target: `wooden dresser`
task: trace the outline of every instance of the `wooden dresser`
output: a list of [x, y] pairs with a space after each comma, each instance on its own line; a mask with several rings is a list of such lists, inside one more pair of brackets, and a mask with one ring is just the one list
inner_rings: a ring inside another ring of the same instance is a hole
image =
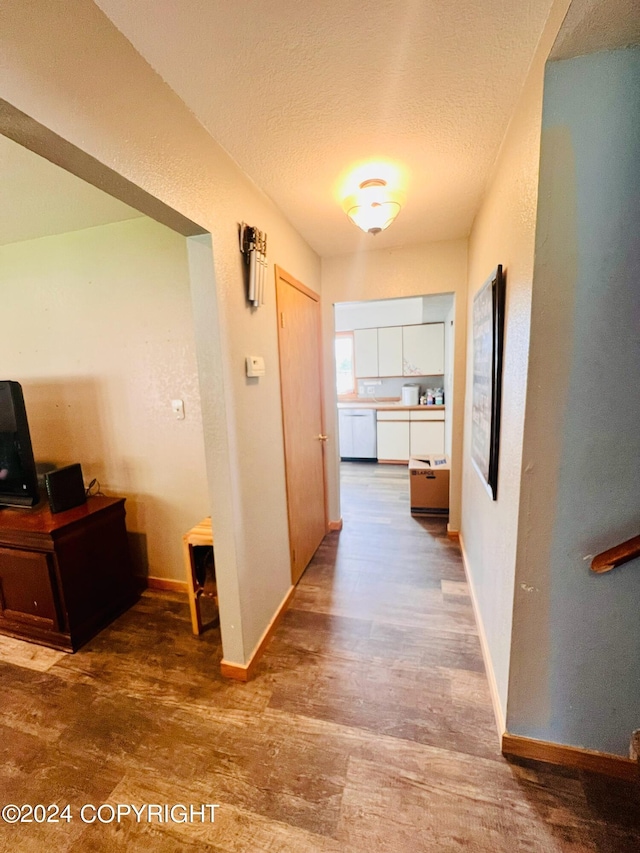
[[93, 496], [82, 506], [52, 515], [46, 502], [32, 509], [0, 508], [0, 633], [67, 651], [75, 651], [136, 601], [140, 593], [141, 584], [133, 575], [125, 526], [124, 498]]

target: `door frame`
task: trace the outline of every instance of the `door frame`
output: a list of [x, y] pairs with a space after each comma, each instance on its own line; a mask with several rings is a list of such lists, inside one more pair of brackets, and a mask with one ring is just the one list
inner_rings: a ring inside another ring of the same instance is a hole
[[[321, 432], [325, 434], [326, 425], [324, 399], [324, 384], [321, 300], [320, 295], [295, 278], [278, 265], [274, 265], [276, 301], [276, 314], [278, 345], [278, 359], [280, 386], [280, 395], [285, 473], [286, 498], [289, 541], [290, 569], [293, 578], [291, 528], [290, 509], [285, 428], [285, 406], [282, 393], [282, 330], [280, 306], [278, 299], [278, 280], [281, 279], [317, 303], [318, 308], [316, 330], [316, 343], [319, 361], [319, 381]], [[329, 532], [328, 511], [327, 456], [326, 442], [322, 442], [323, 502], [325, 535]]]

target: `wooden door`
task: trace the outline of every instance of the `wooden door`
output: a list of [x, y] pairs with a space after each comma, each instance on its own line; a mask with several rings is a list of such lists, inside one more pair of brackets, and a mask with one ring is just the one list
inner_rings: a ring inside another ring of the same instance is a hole
[[282, 405], [292, 582], [297, 582], [323, 539], [327, 529], [324, 466], [324, 446], [325, 442], [322, 405], [320, 307], [319, 296], [276, 266], [276, 288]]

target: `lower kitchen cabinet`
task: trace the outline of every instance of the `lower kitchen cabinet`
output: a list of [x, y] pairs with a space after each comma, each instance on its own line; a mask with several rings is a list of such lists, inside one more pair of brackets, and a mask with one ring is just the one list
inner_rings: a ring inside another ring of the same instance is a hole
[[408, 461], [409, 455], [409, 421], [382, 421], [378, 420], [377, 427], [377, 457], [379, 461]]
[[443, 410], [412, 410], [386, 411], [377, 412], [377, 457], [379, 462], [407, 462], [410, 456], [442, 455], [444, 451], [445, 435]]
[[412, 421], [410, 424], [410, 456], [424, 456], [434, 454], [440, 455], [444, 454], [444, 439], [445, 441], [444, 421]]

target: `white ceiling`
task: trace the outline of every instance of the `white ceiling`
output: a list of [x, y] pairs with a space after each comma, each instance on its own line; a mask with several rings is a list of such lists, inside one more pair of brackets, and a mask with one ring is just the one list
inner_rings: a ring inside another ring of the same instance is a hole
[[619, 49], [640, 43], [640, 8], [638, 0], [572, 0], [571, 4], [550, 55], [554, 60], [565, 59], [598, 51]]
[[[271, 198], [318, 253], [327, 255], [467, 236], [553, 0], [321, 0], [312, 4], [291, 0], [135, 0], [95, 0], [102, 9], [252, 179]], [[400, 173], [407, 202], [394, 225], [378, 237], [360, 234], [341, 211], [340, 199], [347, 194], [345, 180], [352, 169], [367, 160], [388, 162]]]
[[0, 245], [64, 233], [137, 217], [142, 214], [0, 134]]

